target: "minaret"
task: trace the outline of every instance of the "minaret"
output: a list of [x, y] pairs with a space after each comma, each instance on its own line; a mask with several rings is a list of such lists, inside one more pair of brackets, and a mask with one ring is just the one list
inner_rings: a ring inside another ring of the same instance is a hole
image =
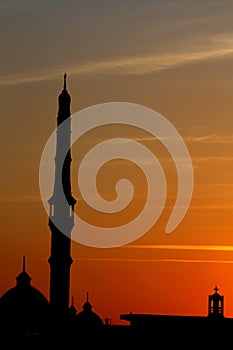
[[[55, 177], [53, 195], [48, 201], [50, 206], [49, 225], [51, 232], [51, 255], [49, 259], [50, 269], [50, 303], [57, 311], [66, 312], [69, 308], [70, 267], [72, 263], [72, 259], [70, 255], [71, 245], [71, 232], [74, 225], [74, 206], [76, 202], [71, 193], [70, 171], [71, 161], [70, 143], [71, 141], [71, 120], [70, 105], [71, 99], [66, 86], [66, 73], [64, 76], [64, 84], [63, 89], [58, 99], [57, 135], [56, 145], [55, 168]], [[64, 160], [64, 151], [68, 150]], [[58, 127], [64, 122], [64, 127]], [[59, 222], [63, 225], [55, 225]]]

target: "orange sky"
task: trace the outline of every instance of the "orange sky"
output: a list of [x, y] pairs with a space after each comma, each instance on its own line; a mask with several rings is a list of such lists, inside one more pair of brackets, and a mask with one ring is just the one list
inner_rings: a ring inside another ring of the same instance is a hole
[[[80, 311], [88, 291], [93, 308], [102, 318], [112, 317], [113, 322], [120, 323], [119, 315], [130, 311], [163, 314], [207, 315], [207, 298], [217, 284], [225, 298], [225, 315], [233, 318], [233, 253], [232, 222], [233, 196], [233, 106], [232, 102], [233, 80], [233, 33], [232, 18], [233, 4], [227, 1], [163, 1], [126, 1], [122, 2], [88, 1], [63, 1], [37, 4], [24, 0], [19, 4], [13, 1], [0, 1], [0, 33], [2, 45], [0, 77], [1, 145], [1, 192], [0, 203], [1, 221], [0, 272], [1, 276], [0, 295], [15, 284], [15, 278], [22, 266], [22, 256], [26, 255], [26, 268], [32, 279], [32, 284], [48, 298], [49, 284], [49, 273], [50, 235], [47, 216], [40, 198], [39, 185], [39, 166], [42, 153], [48, 138], [56, 126], [57, 98], [62, 88], [63, 72], [68, 73], [68, 89], [72, 99], [72, 113], [95, 104], [114, 101], [132, 102], [149, 107], [159, 112], [173, 124], [183, 138], [190, 153], [194, 171], [194, 187], [192, 201], [185, 217], [178, 227], [170, 234], [165, 234], [165, 227], [174, 201], [177, 188], [176, 171], [167, 154], [159, 142], [151, 139], [148, 134], [123, 127], [99, 129], [78, 141], [72, 149], [72, 183], [73, 193], [76, 198], [80, 196], [77, 178], [78, 165], [85, 152], [97, 142], [111, 136], [136, 138], [153, 151], [161, 162], [167, 178], [168, 194], [165, 209], [156, 224], [138, 240], [126, 246], [106, 249], [87, 247], [72, 241], [71, 293], [76, 307]], [[106, 226], [113, 226], [136, 216], [145, 200], [146, 186], [143, 176], [133, 165], [115, 162], [103, 168], [98, 181], [100, 192], [109, 199], [113, 198], [115, 181], [122, 176], [129, 178], [135, 183], [135, 199], [125, 213], [95, 215], [82, 201], [77, 209], [82, 217]]]

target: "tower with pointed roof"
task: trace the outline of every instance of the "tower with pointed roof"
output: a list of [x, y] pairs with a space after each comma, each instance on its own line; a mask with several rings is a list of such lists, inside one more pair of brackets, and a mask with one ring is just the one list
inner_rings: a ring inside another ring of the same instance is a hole
[[215, 292], [208, 297], [208, 316], [211, 317], [220, 318], [224, 317], [224, 296], [220, 295], [218, 292], [219, 289], [216, 285], [214, 289]]
[[51, 233], [51, 254], [49, 259], [50, 269], [50, 304], [59, 312], [67, 311], [69, 307], [70, 268], [72, 263], [72, 259], [70, 254], [71, 248], [71, 234], [74, 223], [74, 208], [76, 201], [71, 192], [71, 182], [70, 178], [71, 156], [70, 146], [71, 140], [71, 115], [70, 108], [71, 98], [67, 90], [67, 77], [65, 73], [63, 89], [58, 98], [57, 134], [55, 162], [55, 174], [53, 194], [49, 200], [50, 211], [49, 220], [49, 225]]

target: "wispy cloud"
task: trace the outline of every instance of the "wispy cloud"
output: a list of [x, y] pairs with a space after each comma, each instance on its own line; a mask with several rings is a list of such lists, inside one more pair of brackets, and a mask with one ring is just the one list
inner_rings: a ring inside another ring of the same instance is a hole
[[[233, 134], [228, 134], [210, 133], [212, 134], [198, 135], [193, 135], [183, 136], [183, 140], [187, 143], [214, 144], [224, 144], [228, 145], [233, 144]], [[175, 142], [176, 141], [180, 141], [176, 139], [175, 138], [168, 135], [167, 137], [162, 137], [158, 140], [155, 136], [151, 136], [147, 135], [148, 136], [140, 136], [129, 138], [135, 141], [142, 142], [153, 142], [161, 140], [162, 142], [171, 141]], [[124, 143], [131, 141], [126, 138], [122, 138], [119, 142]]]
[[176, 259], [170, 258], [172, 259], [167, 258], [161, 259], [143, 259], [119, 258], [105, 258], [107, 259], [101, 258], [73, 258], [73, 260], [84, 261], [91, 261], [96, 262], [100, 261], [106, 262], [104, 261], [113, 262], [140, 262], [138, 263], [145, 262], [154, 262], [181, 263], [210, 263], [233, 264], [233, 260], [218, 260], [212, 259], [208, 260], [200, 259]]
[[51, 69], [35, 72], [37, 73], [29, 73], [5, 76], [1, 76], [0, 82], [0, 86], [5, 86], [52, 80], [58, 78], [62, 71], [66, 70], [69, 74], [77, 75], [88, 74], [116, 74], [143, 75], [177, 67], [178, 66], [205, 60], [224, 57], [233, 53], [233, 47], [228, 47], [226, 48], [222, 48], [204, 51], [204, 50], [195, 52], [189, 51], [181, 53], [165, 53], [158, 55], [153, 55], [134, 57], [119, 58], [112, 60], [95, 62], [86, 64], [79, 64], [68, 67], [58, 67]]
[[[35, 194], [17, 193], [2, 193], [0, 197], [0, 203], [12, 203], [10, 204], [17, 203], [30, 203], [41, 202], [41, 198], [40, 198], [39, 194]], [[26, 193], [26, 190], [25, 191]]]
[[131, 249], [147, 249], [166, 250], [177, 250], [188, 251], [192, 250], [197, 251], [233, 251], [233, 246], [227, 245], [177, 245], [173, 244], [175, 245], [132, 245], [124, 246], [124, 248]]
[[224, 144], [228, 145], [233, 144], [233, 134], [226, 134], [212, 133], [212, 134], [196, 136], [188, 136], [184, 137], [184, 140], [188, 143], [196, 143], [215, 144]]
[[194, 164], [200, 163], [204, 163], [208, 162], [212, 163], [221, 162], [233, 162], [233, 156], [229, 155], [220, 155], [218, 156], [208, 156], [192, 157], [192, 160]]
[[99, 62], [80, 67], [79, 73], [102, 73], [104, 72], [121, 74], [134, 74], [138, 75], [143, 74], [147, 74], [175, 67], [179, 65], [190, 63], [201, 60], [206, 60], [206, 59], [222, 57], [233, 53], [233, 48], [228, 48], [226, 49], [222, 49], [205, 51], [195, 52], [185, 52], [181, 54], [174, 53], [168, 54], [152, 55], [143, 57], [132, 57], [120, 59], [113, 60], [105, 62]]
[[[140, 257], [142, 258], [132, 258], [128, 257], [122, 258], [98, 258], [100, 257], [89, 258], [85, 257], [79, 258], [74, 257], [74, 260], [90, 261], [94, 261], [98, 262], [98, 261], [121, 262], [152, 262], [185, 263], [214, 263], [229, 264], [233, 264], [233, 260], [213, 259], [208, 258], [204, 259], [196, 258], [197, 259], [189, 258], [171, 258], [167, 257], [163, 258], [149, 258], [151, 259]], [[132, 250], [130, 249], [147, 250], [147, 249], [154, 250], [163, 250], [167, 252], [172, 251], [187, 251], [222, 252], [233, 252], [233, 246], [221, 245], [179, 245], [173, 244], [175, 245], [126, 245], [121, 247], [121, 249], [127, 249]]]

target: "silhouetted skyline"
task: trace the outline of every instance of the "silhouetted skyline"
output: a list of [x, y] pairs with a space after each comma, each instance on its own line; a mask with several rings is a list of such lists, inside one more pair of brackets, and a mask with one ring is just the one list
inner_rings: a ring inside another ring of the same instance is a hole
[[[211, 327], [212, 331], [218, 333], [217, 341], [222, 342], [222, 336], [226, 340], [230, 339], [229, 326], [233, 328], [233, 318], [224, 317], [224, 296], [219, 294], [219, 288], [215, 286], [214, 293], [208, 296], [208, 314], [204, 316], [164, 315], [139, 313], [119, 314], [121, 320], [129, 321], [129, 325], [112, 324], [111, 318], [102, 319], [94, 310], [89, 300], [89, 292], [86, 293], [86, 298], [81, 311], [77, 312], [74, 302], [74, 297], [70, 298], [70, 268], [72, 261], [70, 248], [72, 237], [72, 229], [74, 225], [74, 206], [77, 202], [72, 195], [71, 174], [71, 152], [70, 147], [65, 159], [64, 164], [60, 164], [59, 153], [66, 143], [70, 146], [71, 123], [67, 123], [68, 128], [63, 135], [59, 130], [60, 122], [70, 119], [70, 96], [67, 90], [65, 73], [63, 90], [58, 99], [57, 135], [55, 165], [54, 190], [49, 200], [49, 227], [51, 231], [51, 254], [48, 260], [50, 267], [50, 301], [40, 291], [31, 284], [31, 277], [26, 270], [26, 263], [25, 256], [23, 257], [22, 270], [16, 277], [16, 285], [5, 292], [0, 299], [1, 335], [2, 342], [7, 342], [11, 347], [12, 341], [19, 346], [26, 346], [39, 347], [48, 345], [57, 346], [62, 341], [68, 346], [72, 345], [77, 338], [88, 346], [92, 344], [96, 346], [120, 346], [123, 342], [127, 346], [140, 344], [146, 346], [155, 340], [170, 346], [176, 344], [184, 345], [183, 337], [177, 331], [177, 327], [185, 330], [187, 337], [191, 337], [193, 333], [197, 334], [192, 344], [216, 344], [214, 338], [210, 339], [206, 328]], [[56, 225], [56, 214], [64, 218], [64, 222], [68, 225], [69, 231], [64, 234]], [[164, 339], [164, 330], [175, 335], [178, 339]], [[65, 206], [60, 195], [60, 189], [59, 178], [65, 195]]]
[[[224, 298], [224, 315], [233, 318], [232, 279], [233, 272], [232, 255], [232, 208], [233, 198], [232, 175], [233, 171], [232, 136], [233, 132], [232, 113], [232, 18], [233, 4], [228, 1], [141, 1], [85, 1], [33, 2], [23, 0], [0, 2], [1, 68], [0, 77], [1, 123], [1, 188], [0, 209], [1, 215], [0, 296], [14, 284], [15, 278], [21, 270], [22, 256], [26, 256], [26, 266], [33, 283], [46, 298], [50, 300], [50, 267], [49, 263], [51, 234], [48, 224], [48, 217], [41, 203], [38, 174], [41, 156], [48, 139], [57, 126], [57, 98], [63, 88], [63, 73], [67, 72], [67, 86], [72, 99], [71, 114], [90, 106], [111, 101], [124, 101], [138, 104], [154, 109], [166, 117], [178, 130], [186, 143], [192, 159], [194, 170], [194, 189], [191, 205], [181, 225], [169, 236], [163, 232], [175, 201], [177, 190], [177, 176], [175, 166], [162, 146], [144, 132], [127, 128], [100, 128], [82, 138], [72, 149], [72, 192], [76, 201], [80, 196], [77, 178], [80, 161], [90, 148], [108, 137], [129, 137], [144, 144], [158, 157], [167, 179], [168, 193], [165, 209], [159, 221], [139, 240], [126, 246], [114, 249], [93, 249], [71, 241], [71, 254], [73, 261], [70, 270], [70, 304], [73, 295], [76, 309], [81, 312], [87, 291], [95, 311], [104, 318], [111, 318], [113, 324], [126, 322], [119, 320], [119, 313], [146, 313], [194, 315], [206, 316], [208, 309], [208, 295], [212, 293], [212, 289], [216, 284]], [[134, 218], [140, 211], [145, 200], [146, 186], [143, 175], [132, 165], [115, 161], [102, 169], [98, 178], [100, 192], [106, 200], [115, 198], [115, 184], [121, 178], [127, 178], [135, 184], [135, 199], [127, 212], [95, 216], [84, 202], [79, 203], [79, 212], [83, 219], [93, 218], [93, 222], [110, 227]]]

